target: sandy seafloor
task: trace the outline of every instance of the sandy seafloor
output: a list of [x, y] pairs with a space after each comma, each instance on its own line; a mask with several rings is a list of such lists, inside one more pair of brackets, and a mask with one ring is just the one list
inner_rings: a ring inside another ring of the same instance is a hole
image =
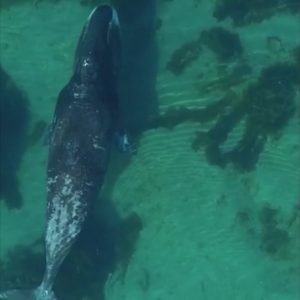
[[[122, 216], [136, 210], [142, 218], [144, 225], [136, 250], [130, 263], [124, 284], [115, 279], [113, 274], [106, 288], [106, 300], [183, 300], [216, 300], [294, 300], [299, 299], [299, 218], [289, 229], [291, 240], [284, 257], [274, 257], [260, 249], [260, 239], [261, 229], [258, 217], [261, 207], [268, 204], [280, 210], [279, 224], [284, 228], [294, 212], [299, 196], [299, 123], [296, 115], [290, 122], [279, 139], [268, 141], [255, 170], [242, 175], [229, 165], [224, 169], [208, 164], [203, 151], [194, 152], [190, 145], [196, 131], [202, 129], [200, 124], [189, 122], [179, 125], [172, 130], [164, 129], [149, 130], [143, 134], [138, 154], [119, 178], [114, 188], [113, 200]], [[90, 10], [72, 1], [62, 1], [58, 4], [40, 3], [38, 9], [29, 2], [1, 11], [1, 62], [21, 88], [26, 91], [31, 102], [33, 117], [32, 123], [41, 119], [50, 122], [58, 92], [67, 81], [71, 73], [74, 49], [83, 24]], [[211, 54], [205, 53], [181, 76], [176, 77], [164, 68], [173, 51], [200, 31], [217, 24], [211, 15], [212, 6], [204, 1], [195, 9], [193, 1], [176, 0], [158, 5], [158, 16], [163, 19], [163, 25], [156, 36], [159, 53], [159, 70], [157, 80], [157, 91], [161, 111], [178, 104], [192, 107], [204, 106], [223, 94], [219, 90], [202, 94], [195, 87], [195, 79], [200, 69], [205, 75], [203, 79], [208, 81], [216, 76], [213, 72], [215, 61]], [[1, 259], [17, 244], [29, 244], [43, 233], [45, 222], [45, 169], [48, 149], [40, 143], [26, 151], [19, 173], [25, 203], [21, 211], [8, 211], [3, 201], [0, 202]], [[266, 21], [237, 29], [249, 59], [256, 73], [263, 67], [284, 58], [269, 52], [265, 43], [266, 36], [279, 36], [287, 50], [299, 45], [299, 15], [276, 15]], [[237, 212], [250, 209], [254, 215], [250, 222], [252, 236], [236, 219]], [[236, 130], [228, 143], [234, 143], [240, 133]], [[220, 23], [230, 29], [230, 21]]]

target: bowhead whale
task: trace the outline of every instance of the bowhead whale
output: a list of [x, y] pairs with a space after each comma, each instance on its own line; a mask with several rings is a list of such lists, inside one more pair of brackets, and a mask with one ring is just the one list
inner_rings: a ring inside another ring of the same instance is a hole
[[118, 111], [118, 100], [116, 90], [116, 83], [118, 72], [118, 62], [120, 47], [119, 23], [117, 13], [110, 5], [100, 5], [94, 9], [90, 15], [80, 36], [75, 56], [74, 69], [73, 74], [68, 84], [63, 88], [58, 97], [53, 120], [53, 126], [50, 140], [47, 173], [47, 222], [45, 238], [46, 265], [44, 277], [39, 287], [32, 290], [8, 290], [0, 293], [0, 299], [13, 300], [56, 300], [52, 288], [55, 278], [61, 265], [80, 232], [87, 215], [90, 204], [95, 200], [102, 186], [107, 169], [110, 152]]

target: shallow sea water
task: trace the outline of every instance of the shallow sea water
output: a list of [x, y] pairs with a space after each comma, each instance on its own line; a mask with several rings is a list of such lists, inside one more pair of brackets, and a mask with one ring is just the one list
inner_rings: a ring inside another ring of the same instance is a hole
[[[271, 66], [296, 66], [299, 75], [299, 59], [300, 31], [298, 9], [293, 1], [282, 1], [278, 8], [265, 6], [251, 10], [243, 19], [246, 24], [235, 25], [230, 16], [219, 21], [213, 16], [217, 3], [237, 3], [241, 1], [173, 0], [115, 1], [121, 20], [123, 44], [123, 60], [120, 81], [120, 93], [122, 117], [137, 146], [137, 154], [130, 158], [116, 152], [113, 156], [105, 187], [78, 242], [63, 266], [54, 288], [60, 300], [175, 300], [179, 299], [202, 300], [295, 300], [300, 298], [299, 257], [299, 78], [295, 78], [283, 68], [274, 69], [263, 82], [261, 72]], [[17, 172], [24, 205], [19, 209], [9, 209], [4, 198], [0, 202], [0, 290], [15, 287], [32, 287], [38, 284], [43, 275], [43, 236], [45, 225], [47, 148], [44, 141], [47, 128], [32, 142], [32, 133], [40, 122], [50, 125], [58, 93], [71, 76], [75, 46], [84, 23], [96, 1], [61, 0], [57, 1], [16, 1], [2, 0], [0, 15], [0, 63], [29, 100], [30, 113], [29, 134], [32, 143], [27, 147]], [[247, 98], [247, 91], [252, 84], [257, 92], [232, 128], [226, 131], [226, 117]], [[226, 35], [206, 35], [206, 43], [202, 33], [218, 26], [237, 35], [243, 51]], [[251, 116], [255, 119], [248, 134], [253, 137], [254, 144], [247, 144], [243, 138]], [[287, 121], [279, 124], [281, 119], [272, 119], [281, 112], [284, 116], [290, 106], [292, 111]], [[210, 106], [225, 97], [226, 101], [215, 109]], [[236, 54], [226, 59], [218, 57], [225, 52]], [[221, 129], [213, 131], [217, 123], [226, 133], [223, 142]], [[231, 7], [228, 12], [236, 17], [241, 13]], [[264, 142], [260, 152], [259, 144], [258, 135]], [[232, 152], [243, 147], [250, 151]], [[125, 239], [115, 233], [119, 228]], [[271, 101], [263, 102], [269, 96]]]

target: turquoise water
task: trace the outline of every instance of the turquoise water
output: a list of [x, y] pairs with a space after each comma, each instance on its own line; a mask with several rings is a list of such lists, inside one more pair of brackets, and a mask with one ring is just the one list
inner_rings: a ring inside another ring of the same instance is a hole
[[[147, 300], [188, 299], [295, 300], [299, 298], [299, 58], [299, 9], [294, 1], [265, 1], [260, 4], [243, 5], [237, 0], [212, 2], [203, 0], [127, 1], [115, 0], [122, 26], [122, 66], [119, 90], [121, 102], [122, 119], [137, 146], [137, 155], [131, 158], [116, 151], [113, 155], [105, 186], [78, 241], [59, 272], [54, 289], [60, 300], [114, 299]], [[91, 10], [100, 1], [14, 1], [2, 0], [0, 15], [1, 66], [9, 76], [9, 81], [1, 73], [1, 195], [0, 208], [0, 289], [33, 287], [39, 284], [44, 271], [43, 237], [45, 226], [46, 193], [47, 129], [51, 121], [58, 93], [71, 76], [75, 48], [82, 28]]]

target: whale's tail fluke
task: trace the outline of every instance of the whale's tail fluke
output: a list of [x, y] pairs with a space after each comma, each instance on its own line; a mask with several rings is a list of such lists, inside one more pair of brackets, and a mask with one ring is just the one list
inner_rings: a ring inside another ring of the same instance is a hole
[[23, 290], [19, 289], [9, 290], [4, 292], [0, 292], [0, 300], [57, 300], [52, 290], [51, 291], [43, 289], [42, 286], [41, 286], [34, 290]]

